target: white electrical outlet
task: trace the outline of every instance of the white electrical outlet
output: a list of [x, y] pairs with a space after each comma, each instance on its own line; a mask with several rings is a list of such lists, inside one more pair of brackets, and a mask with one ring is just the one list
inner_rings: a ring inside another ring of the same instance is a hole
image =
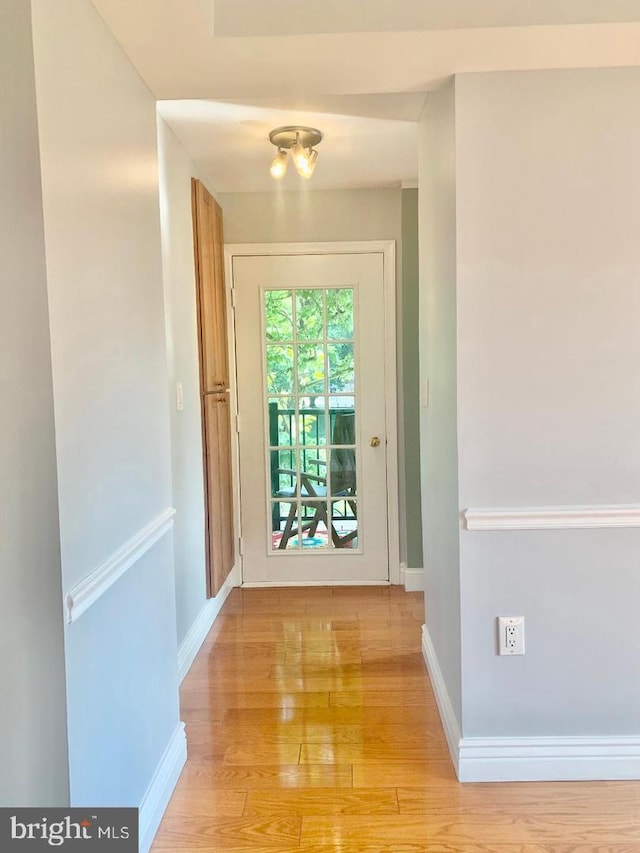
[[498, 621], [499, 655], [525, 655], [524, 624], [524, 616], [517, 617], [498, 617]]
[[178, 382], [176, 385], [176, 411], [183, 411], [184, 407], [184, 399], [183, 388], [182, 383]]

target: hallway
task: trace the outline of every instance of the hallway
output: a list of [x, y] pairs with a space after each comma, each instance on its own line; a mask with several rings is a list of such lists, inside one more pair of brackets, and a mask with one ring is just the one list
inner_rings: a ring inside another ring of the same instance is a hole
[[424, 609], [421, 593], [406, 593], [399, 587], [234, 589], [181, 688], [181, 716], [187, 727], [189, 758], [153, 846], [153, 851], [219, 851], [289, 853], [473, 853], [639, 853], [640, 847], [640, 784], [619, 782], [459, 785], [455, 778], [420, 648]]

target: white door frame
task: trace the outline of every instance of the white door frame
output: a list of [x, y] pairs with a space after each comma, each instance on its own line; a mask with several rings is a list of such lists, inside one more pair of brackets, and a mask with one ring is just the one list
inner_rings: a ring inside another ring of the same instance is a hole
[[[386, 459], [387, 493], [387, 526], [389, 557], [389, 583], [400, 585], [398, 457], [396, 334], [396, 250], [395, 241], [359, 241], [355, 242], [277, 243], [226, 244], [224, 249], [225, 261], [225, 272], [230, 306], [234, 307], [233, 257], [286, 255], [351, 254], [378, 253], [383, 255], [383, 283], [385, 307], [385, 374], [384, 381], [387, 448]], [[237, 415], [237, 380], [235, 350], [235, 314], [231, 309], [233, 351], [230, 355], [230, 367], [233, 382], [232, 399]], [[239, 457], [238, 418], [232, 436], [234, 463], [234, 482], [239, 485]], [[235, 515], [241, 539], [240, 514], [240, 491], [237, 485]]]

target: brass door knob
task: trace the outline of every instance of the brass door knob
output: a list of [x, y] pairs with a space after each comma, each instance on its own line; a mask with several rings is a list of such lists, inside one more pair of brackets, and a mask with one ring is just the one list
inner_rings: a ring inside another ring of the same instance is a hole
[[374, 448], [378, 447], [380, 444], [380, 438], [376, 436], [373, 436], [370, 440], [370, 446]]

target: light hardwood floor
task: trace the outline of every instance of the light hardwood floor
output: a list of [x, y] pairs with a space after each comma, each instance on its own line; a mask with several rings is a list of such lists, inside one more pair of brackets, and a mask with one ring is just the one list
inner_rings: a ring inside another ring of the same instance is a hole
[[424, 608], [421, 594], [407, 593], [396, 587], [234, 590], [184, 682], [181, 693], [182, 717], [187, 727], [189, 758], [153, 846], [154, 852], [181, 851], [253, 853], [532, 853], [640, 853], [640, 783], [563, 783], [459, 785], [453, 771], [420, 648]]

